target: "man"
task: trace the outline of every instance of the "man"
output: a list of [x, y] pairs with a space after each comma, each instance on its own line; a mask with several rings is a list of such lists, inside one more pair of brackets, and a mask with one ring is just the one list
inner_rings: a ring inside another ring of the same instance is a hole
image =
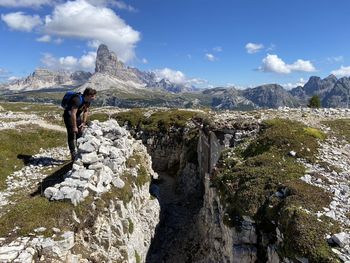
[[[88, 116], [88, 111], [90, 104], [96, 97], [96, 90], [91, 88], [86, 88], [82, 94], [76, 94], [71, 97], [68, 102], [63, 115], [65, 125], [67, 129], [68, 140], [68, 144], [71, 155], [72, 160], [76, 160], [75, 159], [77, 152], [77, 138], [81, 137], [83, 128], [86, 127], [86, 124]], [[81, 120], [81, 114], [84, 115]]]

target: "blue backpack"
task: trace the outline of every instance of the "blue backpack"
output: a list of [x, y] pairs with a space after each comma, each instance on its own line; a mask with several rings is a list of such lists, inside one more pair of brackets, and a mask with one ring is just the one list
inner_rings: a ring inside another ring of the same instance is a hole
[[79, 96], [80, 101], [79, 106], [79, 107], [81, 106], [83, 102], [83, 98], [81, 93], [80, 92], [68, 91], [68, 93], [67, 91], [62, 99], [61, 103], [61, 107], [65, 109], [69, 109], [71, 103], [70, 102], [72, 97], [77, 96]]

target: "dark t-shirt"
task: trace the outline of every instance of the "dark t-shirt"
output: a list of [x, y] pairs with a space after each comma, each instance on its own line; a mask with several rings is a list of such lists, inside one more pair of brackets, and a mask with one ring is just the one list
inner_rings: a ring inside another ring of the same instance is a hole
[[71, 107], [69, 108], [74, 109], [78, 109], [76, 116], [80, 116], [82, 112], [84, 112], [90, 107], [90, 103], [84, 101], [80, 106], [80, 98], [78, 96], [74, 96], [71, 100], [70, 103]]

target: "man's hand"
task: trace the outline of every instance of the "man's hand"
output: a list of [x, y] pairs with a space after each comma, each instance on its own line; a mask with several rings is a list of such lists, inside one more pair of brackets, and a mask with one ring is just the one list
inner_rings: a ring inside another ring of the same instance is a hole
[[85, 122], [82, 122], [79, 126], [78, 128], [79, 132], [82, 132], [87, 126]]
[[73, 133], [77, 133], [76, 134], [78, 133], [78, 129], [75, 125], [73, 128]]

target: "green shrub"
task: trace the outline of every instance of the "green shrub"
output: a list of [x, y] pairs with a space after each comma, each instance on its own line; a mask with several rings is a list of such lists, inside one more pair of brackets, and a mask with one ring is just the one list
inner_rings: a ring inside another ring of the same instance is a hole
[[311, 97], [307, 106], [311, 108], [319, 108], [321, 107], [321, 103], [320, 98], [318, 95], [315, 95]]

